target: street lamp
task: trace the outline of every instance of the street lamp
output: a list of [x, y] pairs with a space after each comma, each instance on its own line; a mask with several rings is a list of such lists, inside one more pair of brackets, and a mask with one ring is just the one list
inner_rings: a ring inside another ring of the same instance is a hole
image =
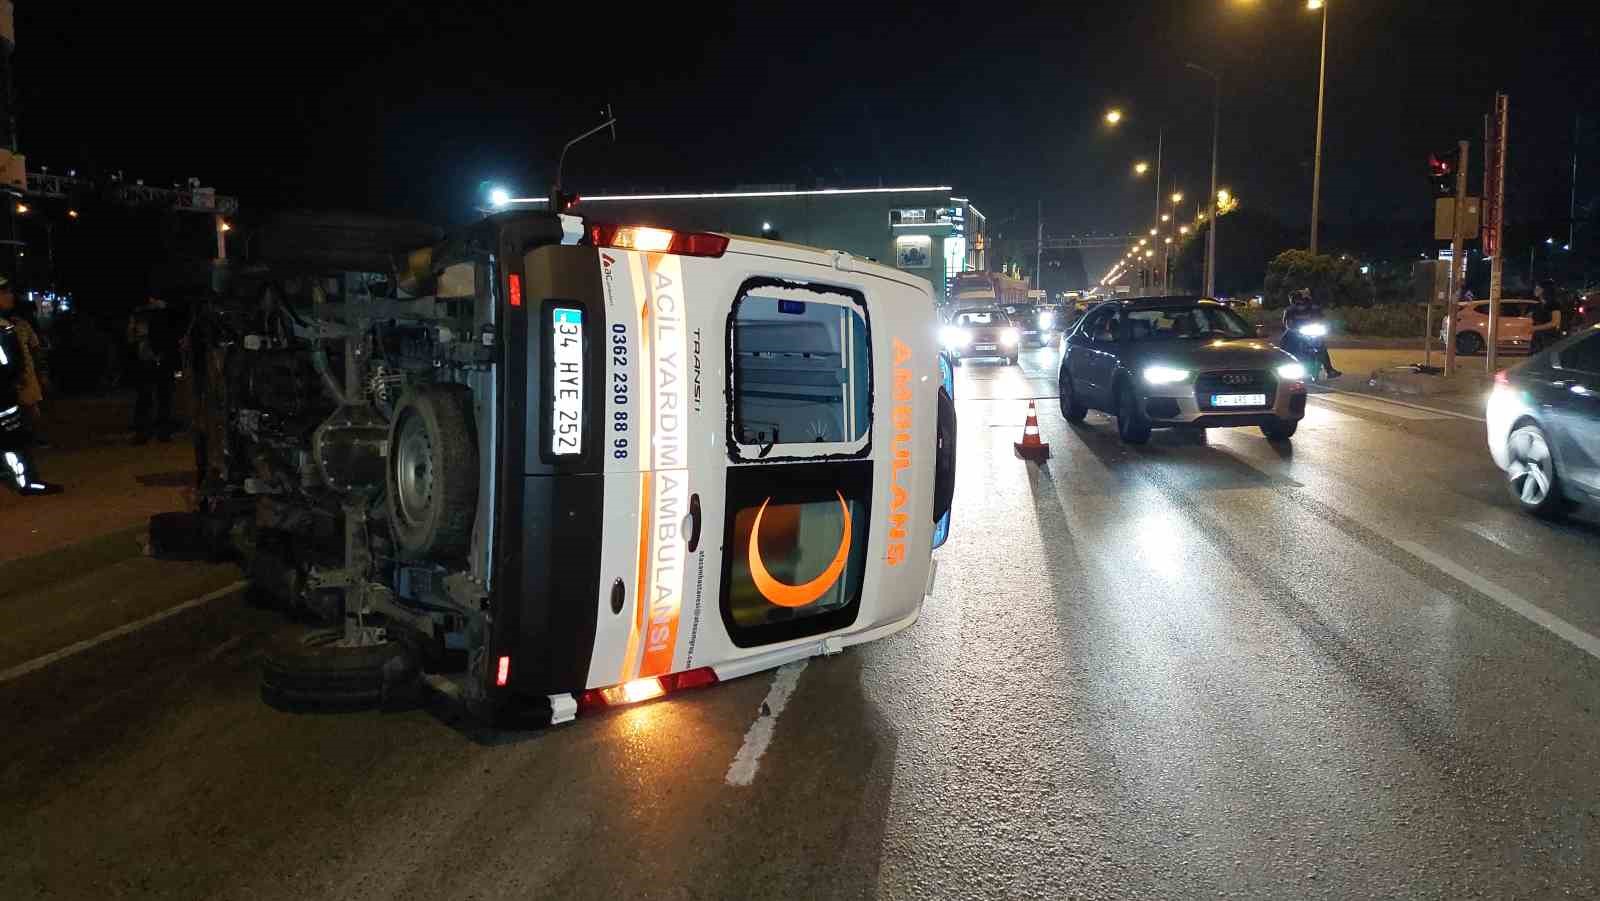
[[1328, 8], [1323, 0], [1307, 0], [1307, 10], [1322, 11], [1321, 46], [1319, 68], [1319, 81], [1317, 111], [1314, 160], [1310, 244], [1309, 250], [1313, 255], [1317, 253], [1320, 197], [1320, 180], [1323, 138], [1324, 107], [1327, 54]]
[[1190, 232], [1189, 226], [1185, 225], [1179, 227], [1179, 235], [1186, 235]]
[[1149, 232], [1150, 237], [1155, 237], [1158, 233], [1158, 229], [1152, 228]]
[[1163, 213], [1160, 218], [1161, 223], [1168, 222], [1171, 218], [1169, 214]]
[[[1158, 140], [1154, 175], [1155, 199], [1155, 214], [1159, 216], [1161, 201], [1161, 173], [1164, 138], [1164, 126], [1158, 129]], [[1105, 114], [1104, 119], [1110, 126], [1116, 126], [1123, 120], [1123, 112], [1117, 108], [1112, 108]], [[1135, 174], [1142, 176], [1150, 169], [1149, 165], [1143, 161], [1138, 161], [1134, 167]]]
[[[1212, 156], [1210, 193], [1213, 198], [1218, 197], [1218, 152], [1220, 128], [1220, 105], [1221, 75], [1193, 62], [1187, 62], [1186, 67], [1211, 77], [1214, 83], [1213, 126]], [[1218, 222], [1214, 221], [1207, 232], [1205, 265], [1204, 292], [1206, 296], [1215, 296], [1215, 245]]]
[[1180, 203], [1183, 199], [1183, 194], [1180, 192], [1176, 192], [1170, 196], [1171, 202], [1174, 204]]

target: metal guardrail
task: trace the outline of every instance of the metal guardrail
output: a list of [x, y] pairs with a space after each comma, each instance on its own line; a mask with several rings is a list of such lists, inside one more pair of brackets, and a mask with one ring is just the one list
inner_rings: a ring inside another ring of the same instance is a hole
[[[175, 189], [117, 182], [110, 192], [117, 201], [134, 206], [156, 206], [180, 211], [232, 215], [238, 211], [238, 198], [216, 194], [212, 189]], [[30, 196], [63, 199], [78, 194], [97, 191], [95, 183], [89, 179], [38, 172], [28, 172], [26, 194]]]

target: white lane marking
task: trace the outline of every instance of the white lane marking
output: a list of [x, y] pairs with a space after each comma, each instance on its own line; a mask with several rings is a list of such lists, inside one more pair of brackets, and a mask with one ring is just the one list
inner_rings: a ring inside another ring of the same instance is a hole
[[151, 615], [139, 620], [125, 624], [95, 637], [74, 643], [51, 653], [0, 672], [0, 685], [12, 681], [49, 666], [57, 662], [112, 640], [139, 630], [190, 609], [207, 604], [238, 591], [247, 585], [246, 581], [240, 580], [218, 590]]
[[1450, 560], [1410, 541], [1398, 540], [1395, 545], [1491, 598], [1503, 606], [1570, 643], [1600, 660], [1600, 639], [1495, 583], [1481, 577]]
[[779, 667], [757, 718], [747, 731], [743, 743], [729, 767], [725, 779], [727, 785], [739, 787], [752, 785], [761, 759], [771, 742], [777, 720], [796, 688], [801, 674], [809, 663], [807, 658]]
[[1457, 523], [1464, 529], [1473, 533], [1513, 553], [1522, 553], [1513, 547], [1491, 529], [1490, 525], [1462, 520]]
[[1419, 410], [1412, 407], [1374, 398], [1346, 395], [1334, 396], [1322, 395], [1317, 398], [1325, 403], [1330, 403], [1339, 407], [1351, 407], [1380, 413], [1398, 418], [1412, 420], [1439, 420], [1448, 418], [1436, 412]]
[[[1440, 416], [1454, 418], [1481, 423], [1485, 421], [1482, 417], [1477, 417], [1450, 410], [1422, 405], [1405, 401], [1389, 399], [1383, 399], [1376, 402], [1403, 407], [1435, 414]], [[1321, 386], [1325, 392], [1337, 394], [1344, 398], [1357, 398], [1368, 399], [1368, 395], [1328, 386]], [[1326, 394], [1318, 393], [1311, 396], [1318, 397], [1338, 403], [1339, 399], [1327, 397]], [[1393, 412], [1380, 410], [1379, 412]]]
[[1345, 423], [1359, 420], [1361, 418], [1350, 414], [1339, 411], [1334, 404], [1318, 404], [1308, 407], [1306, 417], [1302, 422], [1302, 427], [1310, 427], [1322, 424], [1328, 424]]

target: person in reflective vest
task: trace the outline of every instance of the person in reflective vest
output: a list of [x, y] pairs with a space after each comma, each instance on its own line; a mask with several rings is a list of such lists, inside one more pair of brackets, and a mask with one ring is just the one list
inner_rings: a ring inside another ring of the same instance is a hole
[[23, 392], [28, 372], [24, 348], [13, 325], [6, 319], [0, 317], [0, 478], [13, 490], [24, 495], [60, 494], [61, 486], [40, 479], [31, 461], [30, 450], [33, 443], [31, 425], [23, 403]]

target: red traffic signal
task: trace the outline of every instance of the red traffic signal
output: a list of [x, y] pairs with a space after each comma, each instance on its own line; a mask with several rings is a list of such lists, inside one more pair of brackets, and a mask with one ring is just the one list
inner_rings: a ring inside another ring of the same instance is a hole
[[1428, 160], [1429, 176], [1437, 194], [1444, 196], [1449, 196], [1455, 194], [1454, 175], [1454, 167], [1452, 163], [1434, 154], [1430, 154]]

